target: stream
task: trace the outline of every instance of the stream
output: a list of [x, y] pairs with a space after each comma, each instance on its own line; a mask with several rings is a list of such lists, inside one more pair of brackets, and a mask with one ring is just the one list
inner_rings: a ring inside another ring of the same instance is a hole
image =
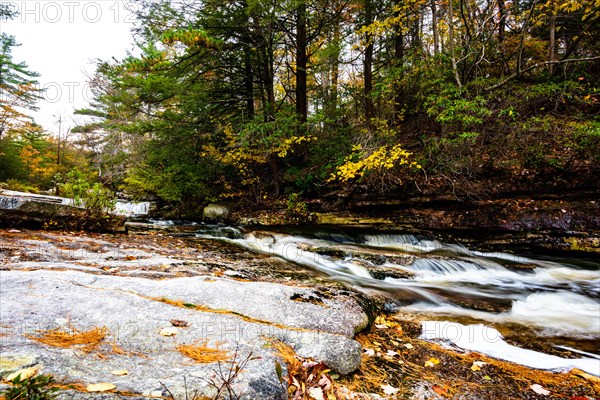
[[[404, 234], [374, 233], [359, 234], [333, 231], [287, 232], [254, 231], [237, 228], [199, 225], [195, 237], [225, 241], [258, 253], [269, 254], [305, 268], [317, 271], [360, 290], [383, 293], [388, 300], [387, 311], [419, 316], [423, 326], [422, 339], [438, 341], [448, 346], [475, 351], [535, 368], [561, 370], [575, 367], [600, 376], [599, 340], [600, 336], [600, 263], [595, 259], [549, 257], [542, 254], [526, 255], [513, 254], [510, 250], [487, 252], [470, 249], [460, 244], [442, 242], [430, 237]], [[504, 340], [505, 336], [517, 337], [528, 334], [528, 340], [543, 343], [546, 348], [566, 350], [579, 358], [565, 358], [512, 345]]]

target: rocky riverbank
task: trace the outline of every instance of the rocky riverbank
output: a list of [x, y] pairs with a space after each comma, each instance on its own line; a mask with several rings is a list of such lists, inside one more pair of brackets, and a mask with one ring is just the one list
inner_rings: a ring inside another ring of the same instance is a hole
[[[400, 201], [370, 199], [326, 198], [307, 202], [308, 207], [313, 213], [320, 228], [335, 227], [363, 230], [392, 231], [417, 234], [424, 231], [435, 234], [444, 239], [459, 237], [462, 242], [492, 248], [508, 244], [526, 251], [568, 251], [600, 254], [600, 192], [581, 192], [559, 198], [555, 196], [523, 197], [482, 200], [457, 201], [453, 199], [419, 199]], [[233, 220], [267, 226], [286, 225], [286, 211], [281, 208], [273, 207], [266, 211], [250, 209], [237, 210], [233, 215]]]
[[[0, 230], [0, 344], [0, 373], [5, 376], [34, 366], [39, 374], [52, 375], [60, 384], [59, 399], [182, 398], [197, 390], [198, 399], [215, 398], [227, 391], [230, 398], [257, 399], [286, 399], [290, 393], [318, 399], [319, 393], [341, 399], [411, 398], [421, 399], [470, 398], [562, 398], [573, 395], [578, 400], [600, 395], [599, 379], [577, 370], [564, 374], [537, 371], [469, 352], [448, 349], [420, 339], [420, 320], [410, 316], [383, 316], [382, 299], [375, 293], [358, 292], [318, 273], [267, 254], [258, 254], [224, 242], [145, 231], [137, 235], [92, 234], [88, 233]], [[530, 388], [538, 383], [553, 396], [542, 396]], [[102, 392], [95, 392], [98, 383], [106, 383]]]
[[[301, 357], [323, 362], [339, 373], [348, 374], [359, 366], [362, 352], [360, 344], [353, 340], [354, 334], [367, 326], [369, 320], [361, 304], [361, 295], [307, 276], [302, 286], [289, 285], [290, 277], [284, 277], [287, 265], [267, 257], [255, 257], [239, 251], [226, 251], [214, 245], [157, 236], [121, 236], [13, 231], [2, 231], [1, 311], [2, 373], [34, 366], [66, 383], [73, 382], [85, 385], [108, 381], [115, 385], [115, 392], [152, 396], [166, 395], [163, 385], [179, 397], [185, 392], [184, 383], [207, 396], [215, 395], [215, 389], [206, 380], [216, 374], [217, 365], [196, 362], [177, 351], [178, 346], [199, 344], [224, 351], [228, 355], [222, 360], [239, 361], [249, 358], [232, 389], [250, 399], [286, 398], [286, 386], [279, 381], [275, 366], [279, 356], [271, 343], [280, 341], [288, 345]], [[66, 349], [51, 347], [36, 339], [53, 330], [86, 331], [91, 329], [105, 330], [106, 340], [90, 352], [78, 346]], [[70, 393], [63, 398], [96, 398], [86, 393]], [[127, 377], [110, 375], [114, 370], [128, 370]]]

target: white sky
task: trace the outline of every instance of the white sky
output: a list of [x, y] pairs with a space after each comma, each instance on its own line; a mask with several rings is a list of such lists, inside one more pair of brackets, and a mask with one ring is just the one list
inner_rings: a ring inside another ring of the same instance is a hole
[[94, 60], [99, 59], [107, 60], [113, 57], [121, 59], [133, 48], [130, 30], [136, 20], [130, 10], [136, 10], [139, 6], [132, 1], [120, 0], [0, 0], [3, 4], [9, 3], [18, 10], [20, 15], [12, 20], [0, 21], [0, 31], [15, 36], [18, 43], [23, 45], [13, 49], [13, 61], [18, 62], [25, 61], [31, 70], [42, 74], [38, 79], [42, 88], [46, 88], [44, 99], [38, 103], [39, 111], [29, 113], [47, 130], [54, 133], [58, 131], [58, 115], [63, 116], [62, 132], [72, 125], [73, 109], [87, 107], [90, 92], [87, 88], [86, 83], [95, 70]]

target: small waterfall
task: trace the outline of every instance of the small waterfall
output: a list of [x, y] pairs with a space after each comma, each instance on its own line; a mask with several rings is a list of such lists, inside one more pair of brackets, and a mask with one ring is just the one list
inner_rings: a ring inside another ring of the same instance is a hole
[[149, 212], [151, 204], [150, 202], [130, 202], [123, 200], [117, 200], [115, 206], [114, 213], [118, 215], [132, 216], [145, 215]]
[[491, 269], [498, 270], [503, 268], [499, 265], [491, 263], [481, 263], [458, 260], [451, 260], [431, 258], [419, 258], [414, 261], [409, 268], [411, 270], [417, 272], [423, 272], [438, 275], [447, 275], [456, 273], [473, 272]]
[[443, 314], [469, 316], [494, 322], [516, 322], [548, 329], [566, 334], [600, 336], [600, 265], [583, 268], [557, 261], [535, 259], [506, 253], [473, 251], [461, 245], [444, 243], [411, 235], [376, 235], [354, 236], [342, 233], [318, 233], [305, 237], [272, 232], [253, 232], [245, 233], [234, 228], [203, 226], [198, 235], [205, 238], [217, 238], [263, 254], [268, 254], [325, 274], [359, 288], [380, 290], [398, 301], [406, 311], [423, 311]]
[[228, 226], [223, 226], [206, 224], [202, 224], [196, 234], [197, 237], [202, 238], [213, 238], [227, 240], [240, 239], [244, 238], [244, 234], [238, 229], [234, 227]]
[[359, 265], [348, 259], [340, 261], [335, 261], [316, 253], [304, 249], [302, 245], [307, 245], [311, 244], [311, 240], [298, 240], [299, 238], [291, 236], [275, 235], [264, 235], [256, 236], [251, 234], [246, 236], [243, 240], [239, 242], [256, 251], [280, 257], [292, 262], [308, 266], [317, 270], [351, 279], [372, 279], [371, 275], [367, 269]]
[[407, 245], [415, 246], [420, 242], [415, 235], [382, 234], [377, 235], [366, 235], [364, 239], [366, 245], [379, 247], [401, 247]]

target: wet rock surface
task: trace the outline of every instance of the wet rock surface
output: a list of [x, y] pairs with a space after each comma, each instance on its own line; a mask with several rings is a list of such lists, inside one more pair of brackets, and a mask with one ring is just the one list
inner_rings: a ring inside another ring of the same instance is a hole
[[[272, 399], [287, 398], [286, 386], [280, 382], [276, 372], [276, 362], [285, 365], [271, 343], [276, 339], [291, 346], [299, 356], [323, 362], [336, 371], [345, 374], [355, 370], [361, 361], [362, 347], [353, 338], [355, 333], [367, 326], [368, 317], [352, 292], [307, 271], [295, 271], [303, 280], [303, 286], [284, 272], [295, 267], [270, 257], [253, 255], [239, 249], [224, 253], [215, 242], [150, 235], [142, 237], [0, 230], [0, 322], [0, 368], [2, 375], [25, 367], [37, 366], [43, 374], [51, 374], [60, 381], [85, 385], [101, 382], [113, 382], [117, 391], [142, 398], [166, 395], [165, 385], [175, 396], [185, 396], [185, 386], [210, 397], [217, 391], [210, 381], [220, 382], [219, 365], [223, 369], [250, 357], [232, 385], [234, 392], [248, 399]], [[53, 329], [86, 331], [95, 328], [107, 328], [107, 336], [99, 347], [87, 353], [78, 346], [62, 348], [39, 343], [31, 338]], [[176, 350], [181, 344], [202, 344], [227, 351], [229, 359], [221, 363], [198, 363]], [[122, 398], [117, 394], [97, 394], [69, 391], [61, 394], [62, 398], [77, 399]], [[173, 336], [163, 336], [160, 329], [173, 327], [172, 321], [185, 321]], [[127, 376], [115, 376], [110, 372], [122, 369], [129, 371]]]

